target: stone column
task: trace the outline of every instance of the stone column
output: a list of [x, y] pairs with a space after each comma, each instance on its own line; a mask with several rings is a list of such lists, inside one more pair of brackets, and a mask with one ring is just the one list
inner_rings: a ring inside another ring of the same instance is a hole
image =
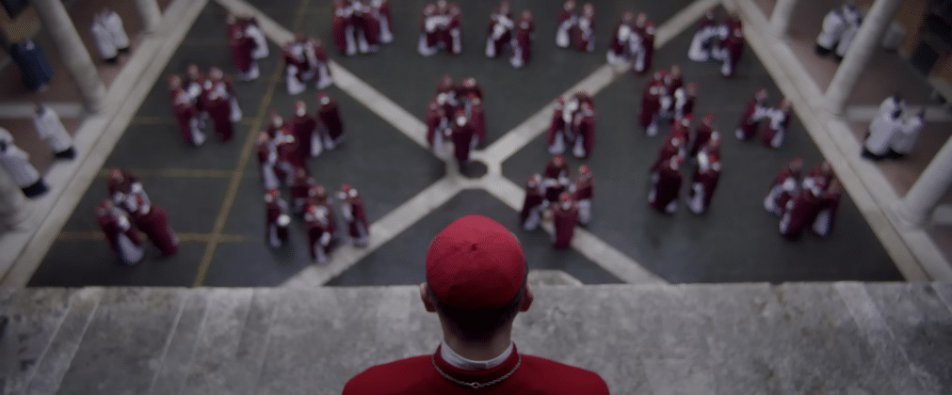
[[898, 202], [895, 212], [898, 218], [906, 224], [915, 227], [919, 227], [927, 223], [931, 216], [933, 211], [952, 184], [952, 138], [949, 138], [905, 196]]
[[159, 23], [160, 23], [162, 14], [159, 6], [156, 0], [136, 0], [136, 7], [143, 21], [143, 29], [144, 33], [151, 33], [157, 30]]
[[783, 36], [787, 33], [793, 12], [798, 0], [777, 0], [770, 18], [770, 23], [771, 27], [778, 36]]
[[23, 222], [29, 215], [29, 204], [26, 200], [21, 190], [16, 184], [11, 176], [4, 169], [0, 169], [0, 230], [10, 229]]
[[857, 82], [878, 48], [898, 9], [903, 0], [877, 0], [865, 16], [858, 32], [826, 91], [826, 99], [832, 112], [839, 114], [843, 112], [845, 105]]
[[91, 112], [96, 112], [100, 110], [106, 93], [105, 85], [99, 76], [95, 65], [82, 41], [67, 12], [60, 0], [30, 0], [42, 22], [44, 28], [50, 35], [68, 72], [75, 81], [83, 99], [86, 109]]

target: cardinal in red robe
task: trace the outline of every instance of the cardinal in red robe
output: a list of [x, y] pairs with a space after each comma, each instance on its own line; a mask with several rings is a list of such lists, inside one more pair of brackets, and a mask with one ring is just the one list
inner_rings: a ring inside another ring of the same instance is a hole
[[467, 97], [467, 106], [469, 109], [469, 119], [474, 132], [474, 137], [472, 145], [474, 149], [485, 146], [487, 140], [487, 136], [485, 118], [485, 114], [481, 97], [475, 92], [470, 92]]
[[265, 200], [266, 208], [265, 212], [266, 226], [266, 240], [269, 246], [273, 248], [277, 248], [287, 243], [289, 235], [288, 228], [290, 224], [290, 218], [287, 213], [288, 209], [286, 201], [280, 197], [279, 190], [269, 190], [265, 196]]
[[727, 35], [721, 43], [724, 55], [723, 61], [721, 69], [721, 73], [724, 77], [729, 78], [733, 76], [736, 70], [736, 67], [739, 62], [743, 52], [745, 41], [742, 28], [738, 26], [727, 28]]
[[592, 152], [595, 142], [595, 112], [590, 102], [582, 102], [580, 110], [573, 121], [573, 128], [575, 137], [575, 141], [573, 150], [573, 154], [576, 158], [583, 159], [587, 159]]
[[763, 144], [769, 148], [777, 149], [781, 147], [784, 141], [790, 122], [792, 106], [788, 100], [783, 100], [777, 108], [766, 110], [766, 116], [768, 123], [767, 128], [762, 140]]
[[318, 103], [318, 117], [320, 121], [321, 129], [323, 137], [323, 147], [329, 150], [332, 150], [343, 141], [344, 135], [344, 126], [339, 111], [337, 103], [327, 95], [319, 92], [317, 97]]
[[454, 156], [460, 168], [464, 168], [469, 162], [474, 136], [474, 128], [469, 122], [463, 109], [458, 109], [454, 118], [451, 135], [454, 147]]
[[680, 167], [683, 162], [680, 158], [675, 156], [670, 158], [658, 171], [657, 176], [653, 181], [652, 187], [649, 193], [648, 199], [650, 206], [662, 213], [669, 214], [674, 214], [677, 210], [677, 204], [678, 198], [682, 184], [682, 176], [680, 172]]
[[779, 232], [785, 237], [792, 240], [799, 239], [804, 231], [810, 228], [813, 224], [823, 204], [822, 194], [822, 190], [826, 186], [818, 185], [811, 189], [804, 190], [791, 199], [787, 201], [785, 209], [779, 225]]
[[721, 166], [719, 150], [720, 139], [713, 139], [708, 142], [706, 146], [700, 150], [696, 157], [697, 166], [693, 175], [687, 203], [690, 210], [695, 214], [700, 215], [706, 213], [710, 206], [711, 201], [718, 184], [721, 171]]
[[591, 221], [592, 213], [593, 187], [593, 180], [590, 168], [586, 165], [579, 166], [579, 174], [571, 189], [573, 193], [573, 199], [578, 207], [579, 217], [579, 223], [584, 226], [588, 225]]
[[823, 237], [828, 237], [832, 232], [834, 228], [836, 216], [842, 195], [841, 187], [838, 181], [834, 178], [830, 182], [828, 187], [821, 196], [821, 201], [819, 209], [813, 224], [813, 230], [816, 235]]
[[800, 192], [802, 161], [800, 158], [795, 158], [777, 175], [764, 201], [764, 207], [768, 212], [777, 216], [783, 216], [787, 207], [787, 203]]
[[661, 100], [665, 95], [665, 88], [663, 82], [664, 74], [661, 72], [656, 72], [652, 80], [645, 86], [642, 97], [640, 117], [640, 124], [642, 128], [648, 136], [655, 136], [657, 133], [657, 124], [661, 107]]
[[115, 206], [108, 200], [104, 200], [96, 210], [96, 214], [97, 222], [111, 248], [123, 264], [129, 265], [133, 265], [141, 261], [144, 255], [141, 239], [133, 227], [131, 222], [124, 212]]
[[522, 68], [530, 62], [532, 55], [532, 38], [534, 31], [534, 22], [532, 14], [529, 10], [524, 10], [516, 26], [515, 38], [512, 43], [513, 45], [513, 53], [510, 59], [511, 65], [517, 69]]
[[524, 230], [531, 231], [537, 228], [541, 221], [545, 207], [545, 201], [543, 193], [541, 174], [533, 174], [527, 182], [525, 189], [525, 194], [522, 208], [520, 212], [520, 223]]
[[326, 208], [327, 223], [324, 230], [331, 235], [332, 242], [331, 247], [333, 247], [334, 242], [337, 238], [336, 233], [337, 229], [336, 224], [336, 219], [332, 205], [331, 199], [328, 195], [325, 188], [319, 184], [314, 184], [309, 191], [309, 205], [317, 205]]
[[761, 120], [766, 116], [767, 107], [766, 106], [767, 93], [766, 89], [762, 88], [757, 91], [752, 99], [748, 103], [739, 121], [735, 134], [738, 140], [749, 140], [754, 137], [760, 125]]
[[546, 200], [551, 203], [555, 203], [562, 192], [566, 191], [570, 183], [571, 174], [568, 165], [561, 155], [555, 155], [547, 165], [543, 174], [543, 184]]
[[328, 262], [332, 239], [332, 233], [328, 231], [328, 210], [325, 206], [311, 204], [307, 206], [304, 216], [304, 221], [307, 232], [308, 244], [308, 251], [312, 261], [320, 264]]
[[309, 193], [312, 186], [315, 185], [315, 181], [309, 176], [306, 168], [296, 168], [294, 174], [294, 178], [289, 188], [289, 193], [291, 202], [291, 206], [295, 214], [303, 214], [309, 199]]
[[557, 249], [566, 249], [570, 247], [578, 221], [578, 209], [570, 194], [566, 192], [559, 195], [558, 203], [552, 208], [554, 230], [553, 239], [553, 247]]
[[308, 114], [306, 104], [299, 100], [295, 105], [295, 110], [294, 115], [291, 121], [291, 129], [294, 136], [298, 143], [296, 155], [299, 157], [298, 161], [306, 163], [307, 158], [318, 156], [322, 151], [322, 142], [320, 138], [320, 134], [316, 132], [317, 126], [317, 122], [314, 117]]
[[689, 152], [690, 157], [695, 158], [702, 148], [707, 144], [711, 137], [715, 133], [714, 126], [714, 115], [709, 113], [703, 117], [700, 124], [695, 128]]
[[238, 72], [238, 79], [245, 81], [249, 81], [258, 78], [259, 74], [258, 66], [253, 54], [257, 44], [255, 42], [253, 38], [245, 34], [245, 28], [243, 23], [239, 21], [233, 16], [229, 14], [228, 21], [229, 43], [229, 48], [232, 60]]
[[200, 146], [205, 142], [206, 138], [205, 134], [199, 129], [199, 113], [194, 101], [189, 93], [182, 86], [181, 78], [177, 76], [172, 76], [169, 80], [171, 101], [182, 137], [189, 144], [195, 146]]
[[490, 16], [490, 21], [487, 30], [487, 36], [485, 52], [486, 56], [491, 59], [500, 55], [512, 40], [512, 32], [515, 26], [510, 10], [509, 4], [507, 0], [502, 0]]
[[645, 73], [652, 69], [653, 59], [653, 55], [655, 48], [656, 28], [653, 22], [649, 21], [645, 13], [639, 13], [636, 18], [633, 30], [633, 36], [637, 39], [638, 45], [636, 50], [633, 55], [632, 67], [635, 72], [639, 74]]
[[354, 28], [351, 16], [353, 11], [350, 5], [343, 0], [334, 0], [332, 21], [331, 26], [333, 39], [336, 47], [341, 55], [350, 56], [356, 54], [357, 49], [354, 34]]
[[164, 210], [157, 206], [153, 206], [140, 197], [139, 200], [138, 210], [133, 216], [136, 227], [144, 233], [149, 239], [161, 252], [165, 256], [171, 256], [176, 254], [179, 243], [174, 231], [169, 224], [168, 218]]
[[266, 190], [275, 189], [279, 187], [278, 166], [278, 161], [276, 148], [272, 140], [266, 132], [260, 132], [256, 140], [256, 154], [258, 159], [260, 176], [262, 183]]
[[358, 247], [366, 247], [369, 243], [369, 225], [366, 216], [363, 202], [357, 190], [349, 185], [344, 184], [340, 192], [341, 210], [344, 219], [347, 223], [350, 237], [354, 245]]

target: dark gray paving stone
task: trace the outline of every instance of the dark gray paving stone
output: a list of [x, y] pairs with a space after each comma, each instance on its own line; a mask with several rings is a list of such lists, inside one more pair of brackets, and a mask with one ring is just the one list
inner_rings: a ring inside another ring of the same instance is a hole
[[463, 23], [463, 54], [454, 58], [443, 53], [426, 59], [416, 52], [419, 34], [420, 13], [426, 0], [402, 0], [391, 4], [393, 14], [395, 41], [374, 55], [348, 58], [338, 56], [332, 44], [330, 29], [331, 7], [330, 2], [310, 2], [314, 23], [307, 24], [304, 29], [307, 34], [321, 37], [333, 54], [334, 59], [412, 114], [422, 119], [440, 77], [446, 73], [458, 79], [468, 76], [475, 76], [484, 89], [488, 136], [491, 141], [512, 129], [604, 63], [611, 31], [623, 10], [636, 7], [645, 10], [658, 25], [691, 2], [683, 1], [629, 3], [614, 1], [592, 1], [596, 8], [597, 46], [595, 53], [585, 54], [560, 49], [555, 46], [554, 39], [561, 3], [545, 0], [511, 1], [515, 14], [528, 7], [534, 13], [536, 28], [532, 62], [522, 70], [515, 70], [508, 64], [508, 58], [491, 60], [484, 56], [486, 27], [490, 13], [497, 1], [462, 1]]
[[205, 249], [205, 243], [181, 243], [177, 255], [167, 258], [162, 258], [158, 250], [148, 246], [146, 259], [134, 266], [125, 266], [120, 264], [106, 241], [56, 241], [31, 279], [28, 286], [34, 287], [43, 286], [66, 287], [91, 286], [191, 286]]
[[0, 374], [2, 378], [4, 393], [21, 393], [25, 391], [30, 379], [37, 373], [37, 365], [39, 361], [67, 313], [71, 295], [74, 291], [63, 289], [42, 289], [25, 292], [8, 288], [2, 290], [3, 294], [0, 300], [0, 314], [7, 318], [4, 334], [0, 339]]
[[256, 383], [260, 373], [267, 344], [267, 331], [273, 309], [263, 303], [262, 295], [267, 294], [267, 290], [252, 290], [247, 289], [236, 291], [210, 291], [205, 321], [195, 349], [195, 357], [189, 369], [190, 373], [180, 393], [187, 394], [229, 393], [234, 394], [254, 394]]
[[952, 356], [943, 352], [937, 352], [937, 347], [952, 344], [952, 314], [932, 288], [914, 284], [889, 284], [881, 286], [866, 286], [865, 289], [885, 322], [894, 343], [907, 361], [893, 361], [897, 373], [906, 373], [917, 386], [906, 386], [910, 389], [917, 388], [924, 392], [943, 393], [952, 392], [951, 384], [942, 380], [943, 377], [952, 377]]
[[105, 165], [107, 167], [146, 169], [157, 169], [170, 168], [208, 170], [232, 170], [237, 166], [242, 144], [249, 132], [247, 124], [236, 124], [235, 135], [230, 142], [221, 142], [210, 128], [206, 131], [208, 139], [202, 147], [189, 146], [181, 139], [177, 123], [167, 124], [132, 124], [115, 148]]
[[340, 276], [332, 280], [329, 284], [337, 286], [407, 284], [418, 284], [424, 280], [425, 255], [431, 239], [451, 222], [464, 216], [474, 214], [483, 215], [498, 221], [514, 232], [522, 243], [530, 269], [547, 269], [562, 270], [586, 284], [619, 283], [618, 279], [574, 251], [557, 251], [552, 249], [548, 234], [541, 231], [530, 233], [517, 229], [518, 214], [486, 192], [479, 190], [471, 190], [462, 192], [377, 250], [367, 256]]
[[69, 369], [74, 357], [82, 342], [92, 319], [103, 295], [103, 289], [88, 288], [77, 291], [70, 295], [69, 308], [50, 343], [37, 362], [35, 371], [39, 372], [33, 376], [26, 387], [26, 392], [34, 394], [52, 394], [62, 389], [61, 382]]
[[158, 367], [149, 394], [168, 394], [181, 392], [188, 375], [192, 360], [196, 358], [195, 351], [197, 342], [202, 330], [208, 302], [206, 295], [199, 293], [187, 293], [183, 302], [181, 311], [169, 337], [168, 346]]
[[[598, 137], [594, 154], [587, 162], [592, 169], [596, 182], [595, 217], [589, 228], [595, 235], [642, 263], [648, 269], [670, 282], [830, 281], [845, 280], [875, 281], [900, 280], [901, 275], [851, 200], [844, 196], [833, 235], [824, 240], [809, 235], [798, 243], [788, 242], [777, 234], [778, 220], [763, 211], [762, 201], [777, 172], [794, 157], [802, 157], [809, 168], [823, 159], [797, 119], [793, 123], [791, 136], [780, 151], [771, 151], [756, 142], [740, 143], [733, 136], [733, 130], [745, 103], [759, 86], [769, 87], [773, 103], [780, 100], [778, 91], [757, 60], [749, 54], [742, 59], [739, 77], [725, 81], [713, 65], [687, 64], [685, 55], [691, 34], [685, 33], [657, 52], [657, 64], [663, 66], [678, 62], [684, 64], [685, 81], [698, 81], [703, 90], [696, 109], [697, 114], [713, 113], [722, 136], [723, 173], [709, 213], [701, 218], [691, 214], [683, 204], [674, 217], [663, 216], [648, 207], [647, 198], [649, 189], [648, 170], [656, 159], [662, 137], [649, 138], [636, 128], [636, 117], [640, 109], [640, 94], [645, 78], [628, 75], [618, 80], [594, 98], [598, 118]], [[545, 148], [544, 136], [540, 136], [503, 164], [505, 176], [521, 186], [532, 173], [542, 172], [550, 157]], [[689, 167], [683, 172], [689, 180], [693, 168]], [[580, 162], [571, 160], [574, 169]]]
[[59, 393], [70, 394], [113, 393], [138, 394], [146, 392], [150, 387], [165, 350], [170, 333], [181, 310], [185, 295], [173, 289], [122, 289], [105, 294], [82, 342], [74, 357], [69, 369], [62, 381]]

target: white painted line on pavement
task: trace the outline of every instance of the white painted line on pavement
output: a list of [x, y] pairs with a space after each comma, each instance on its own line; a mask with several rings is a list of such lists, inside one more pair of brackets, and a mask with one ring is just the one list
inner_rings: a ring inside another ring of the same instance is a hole
[[[474, 157], [489, 163], [501, 163], [520, 150], [539, 135], [547, 131], [555, 103], [550, 103], [494, 143], [483, 152], [474, 152]], [[698, 0], [679, 12], [657, 29], [655, 46], [660, 49], [676, 36], [686, 29], [692, 26], [710, 9], [718, 5], [719, 0]], [[568, 96], [580, 91], [585, 91], [593, 96], [609, 85], [617, 79], [630, 71], [630, 67], [624, 67], [616, 70], [613, 66], [605, 64], [587, 77], [564, 92], [561, 96]], [[490, 166], [490, 171], [496, 174], [500, 172], [499, 166]]]
[[[622, 253], [579, 226], [575, 231], [571, 247], [596, 264], [623, 281], [630, 284], [651, 284], [666, 283], [664, 280], [647, 270], [635, 260]], [[502, 176], [489, 176], [484, 181], [484, 188], [498, 199], [502, 201], [515, 210], [521, 210], [524, 193], [523, 189]], [[545, 222], [542, 227], [548, 234], [554, 234], [554, 229], [551, 223]]]
[[411, 226], [456, 195], [461, 189], [460, 185], [452, 179], [443, 178], [421, 192], [371, 225], [369, 245], [363, 248], [357, 248], [347, 244], [335, 250], [329, 264], [312, 266], [302, 271], [283, 284], [283, 286], [290, 287], [312, 288], [321, 286], [344, 272], [362, 259], [405, 231]]

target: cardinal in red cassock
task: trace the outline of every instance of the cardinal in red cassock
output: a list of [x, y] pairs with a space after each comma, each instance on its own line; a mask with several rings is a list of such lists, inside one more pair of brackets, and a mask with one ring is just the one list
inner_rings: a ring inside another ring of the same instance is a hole
[[553, 247], [557, 249], [566, 249], [570, 247], [578, 221], [578, 209], [570, 194], [566, 192], [560, 195], [557, 204], [552, 208], [554, 229], [553, 240]]

